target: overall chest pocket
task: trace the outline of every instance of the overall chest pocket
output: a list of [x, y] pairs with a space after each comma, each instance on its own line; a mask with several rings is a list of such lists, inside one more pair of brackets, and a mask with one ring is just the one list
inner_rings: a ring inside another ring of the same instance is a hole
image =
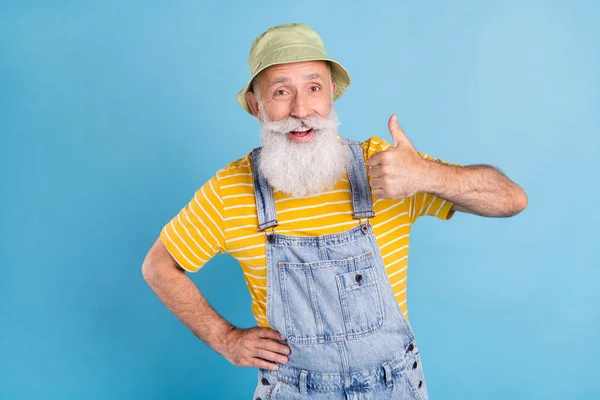
[[279, 275], [285, 320], [287, 340], [296, 343], [315, 343], [358, 338], [378, 330], [382, 327], [384, 318], [379, 280], [372, 254], [368, 252], [357, 256], [339, 260], [330, 260], [307, 263], [287, 263], [283, 262], [279, 264]]

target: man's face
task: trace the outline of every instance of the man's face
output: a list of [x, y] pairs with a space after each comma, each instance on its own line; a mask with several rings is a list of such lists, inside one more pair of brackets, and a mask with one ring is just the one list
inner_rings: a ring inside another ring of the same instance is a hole
[[[269, 121], [279, 121], [289, 117], [295, 117], [299, 119], [304, 119], [312, 115], [317, 115], [323, 118], [328, 117], [332, 104], [332, 97], [336, 87], [335, 83], [332, 84], [329, 69], [327, 63], [323, 61], [307, 61], [271, 66], [260, 73], [258, 83], [259, 93], [262, 107], [258, 106], [257, 96], [253, 93], [249, 92], [246, 97], [254, 116], [261, 120], [261, 107]], [[308, 131], [293, 131], [288, 133], [288, 137], [295, 142], [308, 142], [315, 133], [312, 128]]]
[[271, 185], [276, 189], [295, 197], [315, 194], [331, 188], [342, 178], [345, 171], [344, 149], [337, 133], [338, 120], [333, 104], [333, 94], [336, 86], [331, 81], [328, 65], [324, 62], [302, 62], [273, 66], [261, 72], [256, 95], [250, 92], [245, 96], [253, 113], [260, 122], [262, 149], [258, 166]]

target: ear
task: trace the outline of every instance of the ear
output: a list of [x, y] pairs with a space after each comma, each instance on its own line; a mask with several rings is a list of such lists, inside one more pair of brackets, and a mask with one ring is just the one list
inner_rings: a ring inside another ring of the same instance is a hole
[[248, 91], [245, 96], [246, 100], [253, 115], [260, 121], [260, 111], [258, 106], [258, 102], [254, 93], [250, 91]]
[[335, 82], [332, 82], [332, 92], [334, 95], [337, 89], [337, 86]]

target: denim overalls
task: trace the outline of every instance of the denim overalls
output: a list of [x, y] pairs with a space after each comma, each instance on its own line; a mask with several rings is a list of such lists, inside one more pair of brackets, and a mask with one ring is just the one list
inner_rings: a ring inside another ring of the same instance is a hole
[[415, 337], [394, 296], [373, 231], [368, 219], [374, 216], [371, 194], [360, 141], [341, 139], [344, 147], [353, 207], [353, 218], [358, 220], [356, 227], [340, 233], [307, 237], [281, 235], [272, 229], [278, 225], [272, 188], [256, 166], [259, 161], [260, 148], [254, 149], [251, 156], [259, 229], [266, 232], [267, 302], [267, 316], [270, 326], [282, 334], [291, 350], [287, 364], [280, 364], [277, 371], [260, 369], [253, 400], [288, 399], [411, 399], [427, 400], [428, 396], [420, 357]]

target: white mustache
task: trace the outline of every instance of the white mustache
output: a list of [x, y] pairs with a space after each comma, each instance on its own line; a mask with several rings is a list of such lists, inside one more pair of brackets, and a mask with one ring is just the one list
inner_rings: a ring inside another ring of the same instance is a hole
[[312, 115], [302, 119], [295, 117], [288, 117], [278, 121], [264, 121], [263, 124], [264, 128], [272, 132], [284, 134], [294, 131], [303, 131], [313, 129], [317, 131], [322, 129], [331, 128], [331, 121], [318, 115]]

